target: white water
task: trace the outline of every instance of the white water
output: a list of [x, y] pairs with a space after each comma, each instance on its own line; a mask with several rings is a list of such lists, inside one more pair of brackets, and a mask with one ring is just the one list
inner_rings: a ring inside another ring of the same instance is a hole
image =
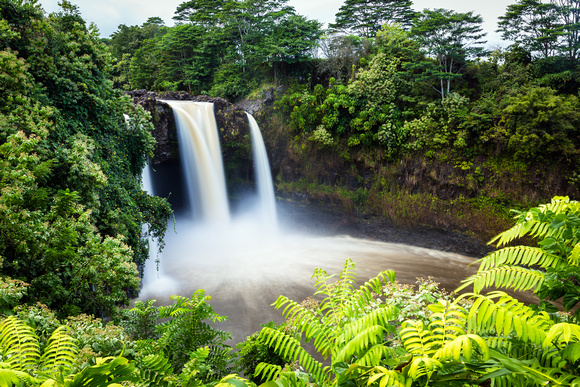
[[189, 204], [191, 211], [190, 218], [206, 223], [227, 223], [230, 219], [229, 209], [219, 137], [212, 103], [167, 100], [166, 102], [172, 107], [176, 121], [180, 154], [186, 182]]
[[[182, 152], [182, 162], [188, 157], [192, 157], [191, 165], [184, 165], [189, 176], [196, 176], [188, 186], [192, 202], [202, 206], [195, 211], [203, 213], [202, 217], [187, 214], [183, 216], [176, 215], [176, 224], [168, 227], [165, 249], [160, 256], [160, 270], [156, 278], [147, 274], [140, 299], [156, 299], [161, 303], [170, 303], [169, 294], [189, 296], [197, 289], [204, 289], [212, 298], [211, 304], [218, 313], [229, 317], [229, 321], [218, 325], [221, 330], [232, 332], [234, 343], [259, 330], [261, 324], [272, 320], [281, 321], [280, 315], [271, 305], [280, 294], [299, 302], [313, 294], [312, 272], [320, 266], [330, 274], [339, 272], [347, 258], [353, 259], [359, 269], [359, 279], [365, 281], [383, 270], [395, 270], [399, 281], [413, 284], [416, 277], [432, 276], [448, 289], [452, 289], [476, 268], [466, 266], [474, 259], [454, 254], [397, 244], [377, 242], [344, 236], [328, 237], [316, 236], [312, 230], [307, 230], [308, 235], [281, 226], [281, 233], [276, 226], [276, 208], [269, 169], [255, 172], [260, 200], [257, 211], [248, 211], [230, 220], [223, 178], [223, 167], [220, 175], [213, 163], [198, 161], [201, 156], [193, 153], [199, 152], [209, 159], [210, 145], [187, 144]], [[179, 142], [203, 141], [209, 136], [198, 120], [208, 120], [198, 108], [190, 108], [191, 102], [166, 101], [178, 112], [188, 112], [193, 118], [178, 118], [178, 126], [188, 122], [195, 128], [186, 130], [191, 136], [179, 136]], [[268, 165], [264, 150], [257, 150], [264, 155], [254, 156], [261, 165]], [[220, 183], [205, 183], [198, 175], [216, 178]], [[257, 140], [253, 140], [254, 153], [260, 146]], [[196, 172], [193, 166], [211, 169]], [[195, 199], [196, 194], [210, 198]], [[222, 186], [224, 194], [217, 193]], [[229, 220], [217, 222], [215, 218]], [[212, 199], [221, 203], [215, 206]], [[219, 200], [211, 197], [219, 194]]]
[[255, 177], [260, 209], [259, 210], [264, 225], [267, 226], [277, 228], [278, 223], [277, 216], [276, 201], [273, 186], [272, 177], [265, 145], [258, 125], [252, 115], [246, 113], [248, 118], [252, 142]]
[[[142, 283], [144, 286], [140, 293], [140, 295], [143, 299], [152, 298], [152, 295], [148, 294], [154, 289], [150, 286], [145, 286], [147, 284], [155, 284], [154, 287], [157, 296], [161, 295], [168, 297], [177, 291], [174, 279], [166, 274], [164, 268], [165, 264], [163, 261], [156, 259], [158, 252], [158, 245], [157, 240], [148, 235], [148, 227], [144, 224], [142, 232], [148, 236], [149, 248], [149, 260], [144, 267]], [[151, 172], [151, 168], [148, 164], [143, 170], [142, 175], [142, 189], [150, 194], [154, 194]]]

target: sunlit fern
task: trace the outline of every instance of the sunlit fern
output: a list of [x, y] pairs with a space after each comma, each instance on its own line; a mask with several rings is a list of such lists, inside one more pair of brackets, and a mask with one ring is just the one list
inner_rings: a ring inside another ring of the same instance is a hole
[[517, 222], [513, 227], [503, 232], [491, 240], [489, 244], [496, 243], [498, 247], [505, 246], [515, 240], [526, 236], [538, 240], [539, 247], [521, 246], [509, 246], [493, 252], [476, 262], [479, 266], [478, 272], [464, 280], [457, 292], [473, 284], [473, 291], [477, 293], [489, 287], [513, 289], [519, 291], [531, 290], [537, 293], [545, 283], [546, 275], [546, 269], [561, 270], [571, 265], [578, 266], [580, 262], [580, 203], [571, 200], [567, 197], [554, 197], [550, 204], [544, 204], [525, 212], [521, 212], [516, 216]]
[[[324, 367], [303, 349], [299, 339], [287, 333], [266, 327], [262, 329], [259, 339], [274, 349], [278, 354], [296, 361], [313, 376], [317, 384], [330, 384], [335, 376], [334, 365], [340, 362], [349, 363], [356, 361], [364, 365], [379, 362], [389, 350], [384, 344], [385, 336], [394, 329], [389, 322], [396, 318], [396, 308], [392, 306], [384, 306], [367, 311], [368, 306], [382, 290], [388, 282], [394, 282], [394, 271], [385, 271], [356, 288], [355, 264], [351, 260], [347, 260], [336, 281], [331, 280], [336, 276], [327, 274], [324, 270], [317, 268], [314, 273], [315, 285], [315, 295], [323, 297], [315, 310], [284, 297], [280, 296], [274, 304], [277, 309], [283, 308], [282, 312], [287, 321], [291, 321], [296, 330], [300, 332], [306, 341], [312, 341], [317, 352], [325, 358], [331, 357], [331, 366]], [[273, 379], [279, 375], [280, 367], [262, 364], [257, 368], [261, 375]]]
[[40, 359], [40, 349], [39, 340], [33, 329], [25, 323], [13, 316], [9, 316], [3, 320], [0, 326], [0, 348], [2, 352], [2, 362], [9, 364], [10, 368], [19, 371], [30, 371], [36, 369]]

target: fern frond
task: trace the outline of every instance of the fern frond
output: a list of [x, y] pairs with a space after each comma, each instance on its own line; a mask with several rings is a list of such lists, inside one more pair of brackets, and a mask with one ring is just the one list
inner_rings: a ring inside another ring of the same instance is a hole
[[130, 362], [125, 358], [121, 357], [108, 357], [106, 358], [97, 358], [97, 364], [93, 366], [84, 368], [83, 370], [75, 375], [72, 381], [67, 381], [67, 387], [96, 387], [109, 386], [126, 381], [133, 382], [139, 380], [134, 364]]
[[380, 326], [387, 330], [391, 330], [395, 327], [389, 323], [397, 317], [397, 308], [392, 305], [386, 305], [378, 309], [376, 309], [354, 321], [345, 324], [342, 329], [342, 333], [339, 337], [338, 341], [347, 341], [358, 334], [363, 330], [371, 326]]
[[36, 368], [40, 357], [40, 352], [39, 341], [33, 329], [20, 320], [13, 316], [9, 316], [3, 320], [0, 326], [0, 348], [2, 352], [3, 361], [9, 364], [12, 369], [23, 371], [27, 371]]
[[384, 338], [384, 333], [385, 329], [381, 326], [375, 325], [366, 328], [348, 341], [333, 354], [332, 359], [333, 363], [342, 362], [350, 362], [351, 359], [363, 357], [370, 348], [382, 343]]
[[511, 371], [514, 375], [509, 375], [508, 379], [520, 376], [526, 378], [529, 386], [530, 382], [536, 384], [555, 386], [570, 386], [572, 381], [577, 380], [577, 376], [569, 373], [563, 369], [557, 368], [550, 368], [542, 367], [535, 361], [524, 361], [517, 359], [508, 357], [490, 349], [490, 356], [493, 358], [498, 360], [507, 370]]
[[466, 310], [457, 303], [448, 302], [444, 300], [440, 300], [438, 303], [429, 305], [428, 308], [433, 312], [429, 318], [431, 322], [428, 327], [433, 336], [433, 345], [442, 346], [447, 341], [454, 340], [457, 336], [465, 334], [466, 320]]
[[500, 291], [496, 291], [487, 295], [473, 294], [468, 294], [460, 296], [460, 298], [469, 296], [475, 299], [468, 316], [468, 331], [481, 335], [488, 333], [495, 334], [502, 334], [506, 336], [512, 333], [525, 342], [529, 341], [537, 345], [541, 345], [545, 339], [547, 330], [554, 324], [545, 312], [535, 313], [532, 309], [505, 293]]
[[557, 268], [567, 265], [560, 256], [548, 253], [540, 248], [521, 245], [519, 246], [511, 246], [497, 250], [478, 260], [480, 264], [479, 272], [487, 269], [504, 265], [514, 265], [537, 266], [544, 268], [552, 267]]
[[553, 345], [561, 348], [566, 346], [572, 342], [580, 342], [580, 326], [576, 324], [564, 323], [559, 323], [552, 326], [549, 331], [543, 343], [543, 346], [546, 347]]
[[473, 283], [473, 293], [479, 293], [485, 288], [493, 287], [500, 288], [511, 288], [517, 291], [522, 291], [531, 290], [536, 291], [541, 287], [545, 280], [545, 274], [537, 270], [514, 266], [505, 265], [477, 273], [462, 281], [463, 285], [456, 289], [456, 293]]
[[395, 281], [395, 271], [389, 270], [380, 272], [377, 276], [370, 279], [363, 284], [352, 294], [351, 294], [347, 304], [349, 305], [345, 312], [348, 317], [351, 317], [363, 311], [368, 304], [374, 300], [375, 295], [383, 293], [382, 292], [383, 287], [389, 283], [393, 284]]
[[173, 370], [169, 361], [165, 356], [158, 354], [153, 355], [149, 355], [143, 358], [141, 362], [142, 364], [139, 368], [143, 383], [147, 386], [169, 386], [170, 384], [168, 381], [164, 380], [166, 377], [174, 374]]
[[572, 250], [568, 258], [568, 264], [576, 266], [580, 266], [580, 243], [577, 243]]
[[395, 351], [393, 349], [384, 345], [375, 345], [375, 346], [367, 350], [365, 354], [357, 360], [356, 364], [360, 364], [362, 366], [372, 366], [380, 363], [381, 359], [389, 358], [387, 356]]
[[74, 339], [69, 335], [70, 329], [68, 326], [61, 326], [53, 332], [48, 341], [48, 343], [40, 360], [40, 370], [50, 375], [54, 375], [61, 367], [65, 370], [70, 370], [75, 365], [79, 351]]
[[459, 336], [452, 341], [446, 343], [434, 354], [433, 358], [442, 361], [448, 361], [453, 360], [458, 362], [464, 360], [471, 363], [475, 351], [475, 355], [480, 354], [478, 357], [478, 361], [486, 361], [489, 357], [489, 352], [488, 347], [484, 339], [477, 335], [473, 334], [465, 334], [460, 336]]
[[394, 370], [390, 370], [381, 366], [375, 366], [371, 371], [372, 376], [368, 379], [367, 386], [369, 386], [378, 381], [381, 387], [387, 386], [392, 387], [406, 387], [410, 386], [405, 377], [401, 373]]
[[436, 348], [434, 348], [433, 340], [434, 340], [432, 333], [428, 329], [424, 329], [423, 323], [420, 321], [414, 321], [408, 320], [402, 323], [402, 328], [399, 334], [400, 337], [403, 342], [405, 349], [414, 356], [424, 357], [428, 357], [436, 352]]
[[254, 374], [255, 377], [260, 377], [267, 382], [275, 380], [279, 377], [282, 370], [282, 366], [270, 364], [261, 362], [256, 367]]
[[4, 369], [0, 368], [0, 387], [15, 387], [34, 386], [40, 384], [41, 381], [33, 377], [26, 372], [10, 369]]
[[336, 337], [338, 333], [333, 327], [320, 321], [315, 311], [311, 310], [296, 302], [291, 300], [284, 296], [279, 296], [273, 305], [278, 309], [284, 307], [282, 314], [288, 322], [291, 320], [296, 329], [305, 334], [306, 341], [314, 338], [314, 346], [319, 353], [324, 357], [330, 356], [330, 349], [332, 345], [336, 341]]
[[318, 384], [329, 380], [330, 376], [327, 368], [323, 368], [322, 364], [317, 361], [300, 346], [300, 341], [280, 331], [265, 326], [259, 333], [258, 340], [273, 348], [275, 352], [284, 358], [290, 358], [294, 361], [298, 361], [302, 367], [310, 373]]
[[497, 246], [502, 246], [507, 244], [516, 239], [529, 235], [534, 238], [544, 239], [548, 237], [553, 237], [560, 240], [567, 227], [560, 227], [564, 223], [555, 221], [558, 214], [569, 214], [567, 213], [578, 214], [580, 211], [580, 203], [576, 201], [572, 201], [567, 197], [554, 197], [549, 204], [543, 204], [524, 213], [520, 213], [517, 217], [519, 222], [511, 228], [494, 237], [488, 244], [491, 244], [497, 241]]
[[440, 361], [434, 358], [426, 356], [422, 356], [420, 357], [415, 357], [411, 360], [410, 364], [405, 367], [405, 370], [411, 379], [416, 380], [424, 376], [428, 377], [438, 370], [442, 365]]

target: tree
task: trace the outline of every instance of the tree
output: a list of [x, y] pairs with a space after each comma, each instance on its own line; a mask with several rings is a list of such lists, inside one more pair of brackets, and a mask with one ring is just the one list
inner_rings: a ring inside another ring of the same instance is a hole
[[428, 66], [422, 77], [426, 79], [438, 79], [438, 86], [434, 87], [440, 95], [443, 101], [451, 91], [451, 85], [453, 81], [461, 77], [461, 73], [466, 63], [470, 59], [481, 56], [484, 52], [483, 48], [475, 45], [486, 43], [481, 39], [486, 35], [482, 31], [481, 25], [483, 21], [481, 17], [470, 12], [466, 13], [457, 13], [453, 11], [443, 9], [423, 10], [413, 21], [412, 34], [426, 51], [428, 56], [434, 57], [436, 61], [436, 66]]
[[554, 55], [557, 51], [557, 42], [560, 34], [558, 20], [558, 10], [554, 3], [543, 3], [542, 0], [519, 0], [514, 4], [509, 5], [505, 15], [499, 17], [498, 32], [501, 32], [503, 38], [514, 42], [530, 52], [537, 53], [544, 58]]
[[398, 23], [407, 29], [410, 25], [415, 12], [411, 9], [412, 1], [408, 0], [389, 0], [385, 1], [371, 0], [345, 0], [335, 17], [335, 22], [328, 25], [330, 28], [349, 32], [365, 38], [373, 38], [382, 25], [387, 23], [392, 24]]
[[304, 16], [298, 15], [290, 15], [282, 20], [274, 26], [272, 31], [267, 34], [262, 45], [258, 48], [268, 64], [272, 66], [274, 74], [274, 83], [278, 86], [279, 78], [279, 74], [285, 65], [289, 65], [310, 59], [312, 50], [316, 47], [318, 41], [322, 33], [320, 29], [321, 23], [314, 20], [307, 20]]
[[45, 17], [41, 9], [28, 2], [0, 0], [0, 70], [2, 84], [0, 106], [0, 203], [0, 255], [3, 259], [2, 274], [31, 284], [25, 301], [40, 301], [51, 307], [59, 307], [62, 315], [83, 312], [112, 314], [119, 305], [128, 302], [130, 292], [138, 290], [138, 267], [148, 256], [148, 241], [140, 236], [143, 223], [149, 223], [151, 235], [161, 239], [171, 212], [168, 202], [150, 196], [141, 190], [139, 182], [141, 172], [154, 145], [147, 114], [114, 88], [109, 80], [111, 58], [100, 41], [96, 30], [86, 26], [75, 7], [64, 2], [62, 12]]
[[334, 77], [337, 81], [346, 83], [346, 81], [354, 76], [354, 67], [359, 64], [362, 58], [370, 54], [370, 45], [367, 39], [360, 38], [359, 36], [351, 35], [346, 36], [335, 34], [331, 34], [324, 37], [321, 41], [321, 48], [324, 55], [324, 59], [320, 60], [318, 66], [321, 71], [328, 72], [330, 77]]
[[227, 0], [190, 0], [182, 3], [177, 7], [173, 19], [182, 23], [191, 23], [205, 28], [212, 29], [220, 26], [220, 24], [223, 20], [223, 11], [226, 4]]
[[580, 1], [576, 0], [552, 0], [555, 5], [560, 23], [561, 37], [560, 51], [567, 53], [567, 57], [570, 62], [575, 63], [577, 60], [580, 53]]

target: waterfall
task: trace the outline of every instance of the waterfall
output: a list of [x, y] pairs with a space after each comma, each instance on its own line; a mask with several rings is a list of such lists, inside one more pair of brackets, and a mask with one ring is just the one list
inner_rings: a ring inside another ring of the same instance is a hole
[[179, 148], [181, 156], [181, 162], [184, 170], [190, 210], [190, 218], [206, 223], [227, 223], [230, 218], [224, 171], [217, 126], [212, 103], [165, 100], [173, 109], [177, 128]]
[[[147, 298], [153, 289], [159, 294], [169, 295], [176, 292], [176, 281], [165, 273], [164, 267], [161, 261], [156, 259], [159, 249], [157, 240], [148, 235], [149, 249], [149, 261], [145, 263], [142, 281], [142, 288], [140, 294], [141, 297]], [[154, 195], [151, 168], [148, 164], [142, 171], [142, 179], [141, 188], [148, 193]], [[142, 231], [146, 236], [148, 233], [148, 225], [144, 225]]]
[[252, 115], [246, 113], [248, 118], [250, 129], [252, 143], [254, 163], [256, 184], [259, 202], [261, 216], [264, 224], [273, 227], [277, 227], [277, 219], [276, 204], [271, 173], [265, 145], [258, 125]]
[[[149, 165], [146, 165], [142, 172], [142, 179], [141, 188], [150, 195], [154, 194], [152, 181], [151, 176], [151, 169]], [[159, 278], [159, 274], [157, 270], [160, 268], [150, 262], [145, 264], [143, 275], [143, 283], [147, 283], [151, 282], [154, 278]], [[150, 237], [148, 238], [149, 246], [149, 259], [157, 260], [152, 258], [156, 256], [158, 248], [156, 241]], [[143, 224], [142, 233], [146, 235], [148, 234], [148, 228], [147, 224]]]

